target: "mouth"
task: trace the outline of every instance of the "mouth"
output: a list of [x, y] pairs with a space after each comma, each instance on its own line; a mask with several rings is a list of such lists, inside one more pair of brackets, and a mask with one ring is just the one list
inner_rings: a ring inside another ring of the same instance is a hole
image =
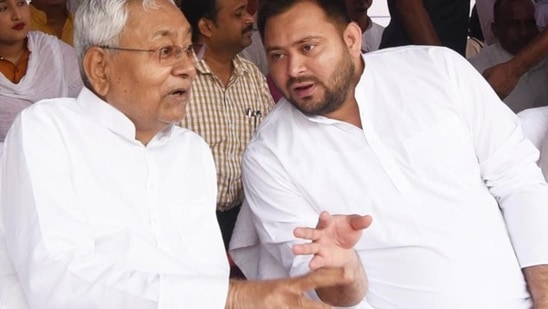
[[301, 83], [293, 85], [291, 88], [292, 92], [298, 97], [303, 98], [312, 95], [313, 92], [315, 88], [315, 84], [311, 82], [304, 82], [306, 83]]
[[26, 24], [22, 22], [20, 23], [18, 23], [12, 27], [12, 29], [17, 30], [23, 30], [21, 29], [25, 28]]
[[168, 96], [174, 99], [179, 101], [186, 102], [189, 98], [189, 96], [190, 92], [188, 88], [177, 88], [175, 89], [174, 89], [168, 93]]

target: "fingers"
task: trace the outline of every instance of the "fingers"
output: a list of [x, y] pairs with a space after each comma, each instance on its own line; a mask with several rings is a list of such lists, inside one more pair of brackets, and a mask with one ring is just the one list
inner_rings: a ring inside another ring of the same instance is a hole
[[295, 255], [309, 255], [316, 254], [320, 251], [321, 247], [322, 246], [318, 243], [308, 243], [304, 244], [297, 244], [292, 247], [292, 250]]
[[355, 230], [361, 230], [366, 228], [370, 226], [372, 222], [372, 217], [368, 215], [363, 216], [357, 215], [349, 215], [348, 218], [350, 226]]
[[295, 237], [297, 237], [303, 239], [314, 241], [319, 239], [320, 238], [322, 234], [321, 230], [319, 230], [315, 228], [297, 227], [298, 228], [295, 228], [293, 233]]
[[319, 288], [331, 287], [350, 283], [351, 279], [348, 277], [343, 268], [321, 268], [304, 276], [295, 278], [297, 288], [304, 292]]

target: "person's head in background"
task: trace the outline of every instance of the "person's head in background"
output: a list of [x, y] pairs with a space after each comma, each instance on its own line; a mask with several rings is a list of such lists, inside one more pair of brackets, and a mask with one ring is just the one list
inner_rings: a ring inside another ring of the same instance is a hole
[[29, 5], [30, 1], [24, 0], [0, 0], [0, 55], [4, 59], [16, 64], [23, 51], [26, 47], [25, 40], [29, 31], [30, 10]]
[[254, 17], [247, 12], [248, 0], [184, 0], [178, 5], [190, 23], [192, 30], [192, 38], [194, 42], [206, 43], [207, 46], [206, 57], [208, 53], [235, 55], [251, 44], [252, 40]]
[[316, 1], [300, 0], [272, 0], [263, 2], [259, 10], [258, 25], [264, 44], [272, 78], [285, 97], [298, 109], [307, 115], [323, 115], [338, 119], [344, 107], [354, 103], [354, 87], [363, 69], [361, 54], [362, 31], [357, 24], [352, 22], [346, 10], [344, 3], [338, 0], [320, 0]]
[[135, 125], [136, 139], [146, 145], [156, 134], [171, 124], [178, 122], [184, 117], [186, 104], [189, 99], [191, 85], [196, 73], [193, 60], [194, 53], [191, 43], [191, 27], [181, 12], [171, 0], [113, 1], [90, 0], [84, 2], [77, 11], [75, 45], [81, 63], [82, 75], [85, 85], [97, 95], [127, 116]]
[[538, 33], [535, 18], [535, 8], [532, 0], [497, 0], [494, 5], [493, 11], [494, 21], [491, 27], [493, 33], [498, 40], [503, 49], [514, 55], [532, 40]]
[[371, 20], [367, 13], [372, 4], [372, 0], [344, 0], [348, 13], [351, 19], [358, 24], [363, 32], [365, 32], [369, 26], [371, 22]]

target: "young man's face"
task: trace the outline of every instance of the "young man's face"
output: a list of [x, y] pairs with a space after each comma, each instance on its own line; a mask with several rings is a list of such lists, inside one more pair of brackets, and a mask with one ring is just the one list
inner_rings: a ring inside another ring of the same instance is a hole
[[329, 20], [321, 9], [315, 4], [311, 2], [299, 2], [284, 13], [269, 18], [265, 25], [264, 42], [270, 70], [271, 77], [286, 98], [297, 108], [306, 114], [315, 115], [325, 115], [337, 110], [347, 98], [348, 90], [353, 86], [352, 81], [355, 73], [354, 57], [359, 57], [359, 50], [357, 54], [349, 49], [350, 42], [355, 42], [359, 39], [361, 45], [361, 33], [358, 27], [353, 24], [350, 38], [347, 34], [349, 28], [341, 29]]

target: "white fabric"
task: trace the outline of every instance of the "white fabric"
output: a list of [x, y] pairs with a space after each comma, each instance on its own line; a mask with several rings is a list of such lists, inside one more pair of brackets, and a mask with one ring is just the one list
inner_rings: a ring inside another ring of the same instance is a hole
[[[228, 287], [228, 264], [215, 214], [216, 190], [216, 174], [212, 156], [206, 143], [192, 131], [172, 126], [160, 133], [145, 147], [135, 139], [135, 128], [128, 118], [84, 88], [77, 99], [56, 99], [39, 102], [24, 110], [16, 120], [7, 136], [5, 151], [1, 161], [0, 226], [4, 233], [9, 256], [31, 308], [224, 308]], [[16, 277], [3, 270], [3, 283]], [[5, 259], [0, 259], [2, 265], [8, 264]]]
[[526, 135], [540, 152], [539, 164], [546, 180], [548, 180], [548, 105], [543, 107], [531, 108], [518, 113], [522, 126], [524, 134]]
[[540, 107], [527, 109], [522, 111], [518, 113], [522, 126], [523, 131], [525, 135], [529, 138], [536, 148], [540, 150], [544, 138], [548, 132], [548, 106], [543, 106], [545, 107]]
[[[292, 233], [295, 226], [314, 226], [321, 211], [326, 210], [334, 214], [371, 214], [374, 222], [356, 246], [368, 276], [370, 286], [363, 308], [492, 308], [532, 308], [521, 267], [548, 263], [548, 188], [536, 163], [539, 153], [523, 135], [517, 117], [501, 102], [482, 77], [460, 56], [446, 48], [417, 46], [383, 50], [363, 55], [367, 66], [355, 91], [364, 130], [345, 123], [323, 117], [306, 117], [285, 100], [281, 101], [263, 122], [244, 156], [243, 169], [245, 190], [251, 213], [247, 220], [240, 216], [231, 245], [231, 255], [246, 274], [256, 274], [260, 278], [307, 273], [309, 257], [295, 257], [290, 248], [296, 241]], [[239, 264], [240, 259], [263, 259], [255, 263]], [[261, 244], [248, 235], [254, 228]], [[247, 270], [248, 265], [260, 268]]]
[[548, 1], [546, 0], [540, 0], [542, 1], [537, 1], [535, 4], [535, 17], [537, 25], [539, 29], [539, 31], [543, 31], [546, 27], [548, 24]]
[[382, 39], [382, 35], [384, 30], [384, 27], [372, 21], [362, 36], [362, 51], [367, 52], [378, 50]]
[[6, 133], [17, 114], [26, 107], [39, 100], [60, 97], [75, 97], [81, 89], [82, 85], [76, 53], [73, 48], [53, 36], [37, 31], [30, 31], [28, 35], [28, 48], [31, 52], [25, 76], [16, 85], [7, 79], [4, 75], [0, 73], [0, 141], [3, 141]]
[[[544, 60], [522, 76], [513, 91], [503, 101], [516, 113], [529, 108], [538, 107], [548, 105], [548, 80], [545, 72], [548, 68], [548, 63]], [[484, 47], [476, 56], [469, 59], [470, 63], [481, 73], [487, 69], [497, 64], [510, 60], [513, 56], [503, 49], [499, 43]]]

